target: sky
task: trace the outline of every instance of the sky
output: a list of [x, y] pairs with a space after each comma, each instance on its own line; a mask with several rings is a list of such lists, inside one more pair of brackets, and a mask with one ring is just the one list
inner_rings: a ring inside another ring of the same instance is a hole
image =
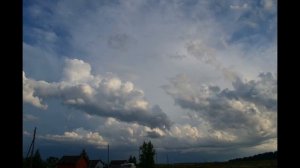
[[169, 163], [188, 162], [222, 161], [277, 150], [277, 0], [97, 0], [86, 1], [82, 0], [24, 0], [23, 6], [23, 153], [26, 157], [32, 138], [34, 127], [38, 127], [35, 144], [44, 159], [50, 156], [77, 155], [85, 148], [91, 159], [107, 160], [107, 144], [110, 148], [110, 160], [128, 159], [130, 155], [138, 157], [140, 145], [145, 141], [151, 141], [157, 153], [155, 162], [166, 163], [168, 158]]

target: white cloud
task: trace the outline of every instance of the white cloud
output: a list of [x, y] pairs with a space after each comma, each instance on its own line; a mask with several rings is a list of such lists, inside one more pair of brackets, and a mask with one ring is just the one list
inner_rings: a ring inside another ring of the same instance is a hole
[[147, 132], [147, 136], [151, 138], [160, 138], [166, 135], [166, 133], [162, 130], [158, 128], [151, 129], [147, 127], [145, 127], [145, 131]]
[[119, 121], [113, 118], [110, 117], [105, 120], [103, 125], [99, 125], [96, 129], [97, 131], [101, 132], [101, 135], [107, 139], [109, 143], [113, 146], [136, 146], [143, 143], [143, 141], [148, 140], [154, 140], [156, 139], [162, 142], [166, 135], [167, 137], [167, 132], [164, 130], [160, 128], [152, 128], [134, 123], [130, 123]]
[[37, 121], [38, 119], [39, 118], [35, 116], [30, 114], [23, 114], [23, 121]]
[[42, 139], [50, 140], [55, 141], [66, 142], [81, 143], [93, 145], [99, 148], [105, 148], [108, 143], [98, 132], [94, 132], [86, 130], [82, 128], [78, 128], [72, 131], [67, 131], [62, 135], [56, 135], [48, 134], [44, 136], [38, 136]]
[[131, 122], [135, 122], [152, 127], [169, 128], [171, 123], [166, 114], [161, 109], [158, 105], [150, 107], [149, 102], [145, 100], [143, 91], [134, 87], [134, 85], [130, 82], [122, 82], [118, 77], [103, 77], [95, 76], [90, 73], [91, 69], [89, 64], [77, 59], [66, 59], [66, 66], [64, 70], [64, 80], [58, 83], [50, 83], [43, 81], [37, 81], [25, 78], [25, 72], [23, 78], [24, 92], [24, 102], [28, 103], [41, 108], [46, 109], [47, 105], [43, 105], [41, 102], [42, 98], [56, 97], [63, 101], [65, 105], [78, 109], [93, 115], [98, 115], [104, 117], [114, 117], [122, 121]]
[[76, 59], [66, 59], [65, 62], [65, 67], [63, 72], [64, 76], [64, 81], [72, 83], [78, 82], [78, 83], [82, 82], [87, 81], [91, 78], [92, 78], [91, 73], [91, 66], [87, 63], [84, 62], [84, 61]]
[[239, 5], [230, 5], [230, 8], [236, 10], [244, 10], [248, 8], [248, 4], [246, 3]]
[[25, 75], [25, 72], [23, 72], [23, 101], [27, 103], [29, 103], [39, 108], [43, 109], [47, 109], [47, 105], [42, 104], [42, 99], [35, 95], [34, 87], [36, 86], [35, 81], [31, 80], [32, 79], [27, 79]]
[[194, 141], [202, 137], [200, 131], [195, 127], [188, 124], [187, 124], [180, 126], [176, 126], [172, 127], [171, 134], [173, 137], [178, 138], [184, 138], [186, 140], [192, 140]]
[[24, 136], [30, 136], [31, 134], [27, 131], [24, 130], [23, 133]]
[[263, 0], [263, 2], [262, 2], [264, 6], [264, 7], [266, 10], [270, 10], [273, 6], [275, 2], [274, 0]]
[[113, 145], [114, 146], [121, 146], [125, 145], [125, 146], [138, 144], [141, 143], [146, 134], [145, 130], [145, 126], [142, 126], [135, 123], [131, 123], [121, 122], [113, 118], [107, 118], [105, 122], [105, 125], [99, 127], [98, 129], [105, 134], [106, 137], [109, 137], [110, 141], [109, 143]]

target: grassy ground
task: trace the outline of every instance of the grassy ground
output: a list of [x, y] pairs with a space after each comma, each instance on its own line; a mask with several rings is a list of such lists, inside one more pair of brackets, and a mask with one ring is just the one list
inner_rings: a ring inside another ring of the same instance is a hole
[[162, 164], [156, 165], [156, 168], [277, 168], [277, 160], [264, 160], [260, 161], [245, 161], [231, 162], [227, 162], [209, 163], [194, 163], [178, 164], [174, 164], [166, 165]]

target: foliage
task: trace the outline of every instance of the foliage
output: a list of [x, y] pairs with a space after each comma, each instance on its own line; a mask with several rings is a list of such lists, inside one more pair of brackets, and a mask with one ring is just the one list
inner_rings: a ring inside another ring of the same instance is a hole
[[41, 157], [39, 150], [37, 149], [33, 158], [33, 167], [36, 168], [41, 168], [46, 167], [44, 162]]
[[58, 163], [59, 159], [60, 158], [50, 156], [50, 158], [49, 156], [46, 160], [47, 168], [55, 168], [57, 163]]
[[[33, 157], [32, 158], [32, 168], [46, 168], [46, 163], [42, 160], [39, 150], [37, 149]], [[31, 158], [27, 158], [23, 159], [23, 168], [30, 168], [31, 162]]]
[[136, 157], [135, 156], [131, 156], [131, 154], [128, 160], [129, 163], [134, 163], [136, 166], [137, 160], [136, 162]]
[[268, 152], [260, 154], [259, 154], [252, 156], [241, 158], [240, 158], [229, 160], [230, 162], [239, 161], [249, 161], [264, 160], [268, 160], [277, 159], [277, 151], [275, 152]]
[[88, 161], [89, 159], [89, 158], [86, 151], [85, 150], [84, 148], [81, 153], [81, 156], [84, 156]]
[[147, 144], [144, 140], [143, 145], [140, 146], [140, 151], [139, 162], [140, 160], [139, 166], [143, 168], [154, 168], [155, 164], [154, 159], [155, 152], [156, 153], [152, 144], [150, 140]]

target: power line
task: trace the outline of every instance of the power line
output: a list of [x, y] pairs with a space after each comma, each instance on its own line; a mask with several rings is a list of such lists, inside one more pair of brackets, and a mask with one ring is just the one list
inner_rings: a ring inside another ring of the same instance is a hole
[[33, 155], [34, 151], [34, 147], [35, 137], [36, 131], [36, 127], [35, 127], [32, 141], [27, 154], [26, 158], [28, 158], [29, 153], [31, 153], [30, 156], [30, 168], [32, 168]]

